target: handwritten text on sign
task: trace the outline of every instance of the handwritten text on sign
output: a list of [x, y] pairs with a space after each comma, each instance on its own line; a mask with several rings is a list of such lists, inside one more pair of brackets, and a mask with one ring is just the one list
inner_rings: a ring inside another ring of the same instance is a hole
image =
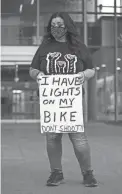
[[66, 133], [79, 132], [84, 132], [83, 118], [82, 105], [82, 87], [80, 83], [79, 82], [79, 76], [77, 75], [53, 75], [49, 76], [44, 76], [40, 77], [39, 82], [40, 103], [41, 131], [41, 133], [48, 132], [63, 133], [68, 132]]

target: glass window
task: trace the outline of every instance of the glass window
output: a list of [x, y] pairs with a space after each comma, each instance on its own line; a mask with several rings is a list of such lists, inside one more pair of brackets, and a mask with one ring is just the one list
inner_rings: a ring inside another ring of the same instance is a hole
[[16, 82], [16, 80], [20, 82], [30, 81], [34, 81], [33, 80], [30, 76], [29, 73], [29, 69], [30, 65], [18, 65], [18, 69], [17, 70], [15, 65], [11, 66], [13, 65], [2, 65], [1, 68], [1, 81], [9, 81]]
[[[109, 1], [103, 0], [97, 0], [97, 11], [102, 13], [106, 13], [103, 15], [108, 15], [108, 13], [112, 15], [113, 15], [114, 11], [114, 0], [107, 0]], [[118, 14], [121, 13], [121, 1], [120, 0], [116, 0], [117, 8], [116, 10]]]
[[2, 0], [1, 5], [2, 3], [2, 7], [1, 12], [2, 12], [1, 17], [2, 15], [1, 22], [1, 38], [2, 36], [1, 43], [3, 45], [33, 45], [35, 40], [34, 38], [36, 35], [36, 2], [32, 5], [30, 0], [22, 1], [21, 0], [15, 1]]
[[4, 65], [6, 66], [1, 66], [1, 81], [13, 81], [15, 76], [15, 66], [13, 65], [14, 66], [10, 65]]

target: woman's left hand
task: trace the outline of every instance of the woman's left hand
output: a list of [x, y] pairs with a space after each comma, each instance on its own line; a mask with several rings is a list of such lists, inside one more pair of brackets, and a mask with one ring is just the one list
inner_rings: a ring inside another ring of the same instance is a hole
[[82, 72], [80, 72], [78, 73], [79, 77], [80, 84], [83, 84], [85, 80], [85, 74]]

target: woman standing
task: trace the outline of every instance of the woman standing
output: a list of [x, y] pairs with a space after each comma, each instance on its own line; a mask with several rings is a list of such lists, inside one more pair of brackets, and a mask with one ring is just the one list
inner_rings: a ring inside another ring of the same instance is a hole
[[[38, 49], [32, 61], [30, 69], [30, 75], [33, 79], [37, 80], [40, 76], [44, 75], [67, 74], [75, 74], [80, 73], [80, 80], [82, 84], [86, 80], [88, 80], [94, 76], [95, 72], [91, 59], [89, 52], [85, 45], [81, 42], [77, 32], [75, 24], [67, 13], [54, 13], [50, 19], [47, 29], [47, 33], [44, 37], [43, 42]], [[97, 186], [97, 182], [94, 177], [93, 172], [91, 168], [91, 163], [90, 150], [87, 139], [85, 133], [68, 133], [69, 137], [73, 145], [74, 151], [80, 166], [83, 177], [83, 182], [85, 186], [89, 187], [93, 187]], [[47, 186], [56, 186], [60, 184], [64, 180], [61, 161], [62, 155], [62, 134], [52, 133], [46, 133], [47, 147], [47, 151], [51, 169], [51, 174], [47, 182]]]

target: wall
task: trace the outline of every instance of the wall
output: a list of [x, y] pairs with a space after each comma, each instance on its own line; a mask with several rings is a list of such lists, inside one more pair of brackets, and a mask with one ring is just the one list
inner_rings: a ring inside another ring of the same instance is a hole
[[120, 11], [122, 14], [122, 0], [120, 0], [120, 4], [121, 8]]
[[2, 46], [1, 53], [2, 56], [1, 57], [2, 61], [31, 61], [38, 47], [36, 46]]

